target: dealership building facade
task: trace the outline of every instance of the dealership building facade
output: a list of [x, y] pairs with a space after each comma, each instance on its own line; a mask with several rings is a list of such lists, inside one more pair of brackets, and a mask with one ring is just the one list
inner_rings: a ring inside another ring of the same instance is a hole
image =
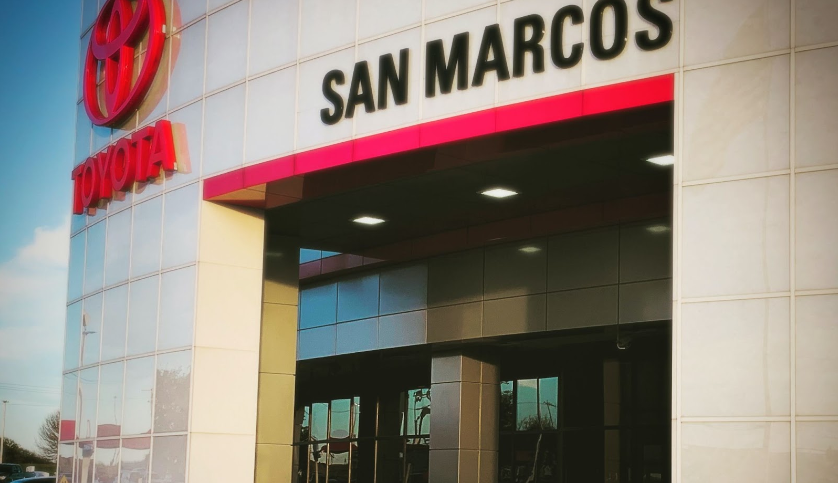
[[76, 145], [68, 182], [74, 183], [58, 475], [69, 482], [619, 482], [834, 482], [838, 464], [838, 138], [838, 2], [824, 0], [82, 0]]

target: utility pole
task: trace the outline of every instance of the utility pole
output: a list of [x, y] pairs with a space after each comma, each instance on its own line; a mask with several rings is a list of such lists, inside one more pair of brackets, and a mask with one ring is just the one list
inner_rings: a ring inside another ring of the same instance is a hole
[[7, 400], [2, 401], [3, 405], [2, 428], [2, 433], [0, 436], [0, 463], [3, 463], [3, 452], [5, 444], [5, 431], [6, 409], [7, 405], [9, 401]]

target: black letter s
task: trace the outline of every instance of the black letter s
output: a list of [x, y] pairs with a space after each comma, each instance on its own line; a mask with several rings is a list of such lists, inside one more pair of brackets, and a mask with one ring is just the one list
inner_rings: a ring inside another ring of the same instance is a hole
[[[658, 36], [652, 40], [648, 30], [639, 31], [635, 34], [636, 42], [639, 48], [645, 51], [657, 50], [665, 46], [671, 40], [673, 27], [672, 20], [664, 13], [652, 7], [651, 0], [638, 0], [638, 12], [641, 17], [656, 27], [659, 31]], [[663, 4], [672, 0], [661, 0]]]
[[323, 80], [322, 89], [324, 97], [334, 105], [334, 111], [331, 115], [328, 108], [321, 109], [320, 114], [322, 122], [328, 125], [333, 125], [339, 122], [343, 116], [344, 106], [344, 101], [340, 94], [335, 91], [332, 86], [333, 82], [338, 85], [343, 85], [345, 82], [345, 76], [343, 72], [339, 70], [332, 70], [326, 74]]

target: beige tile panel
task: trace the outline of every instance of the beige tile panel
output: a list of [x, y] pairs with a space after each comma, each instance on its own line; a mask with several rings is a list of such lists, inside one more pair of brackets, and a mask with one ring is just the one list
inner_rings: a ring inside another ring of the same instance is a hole
[[479, 470], [478, 483], [493, 483], [499, 480], [497, 472], [498, 464], [498, 451], [480, 451], [479, 453]]
[[684, 120], [683, 181], [699, 180], [789, 169], [789, 56], [786, 55], [690, 71], [684, 76]]
[[450, 382], [448, 383], [432, 384], [431, 388], [434, 406], [433, 411], [433, 436], [430, 442], [431, 451], [445, 449], [457, 449], [460, 445], [460, 432], [461, 398], [462, 382]]
[[838, 295], [796, 297], [796, 411], [798, 415], [819, 415], [838, 416], [838, 336]]
[[790, 16], [790, 0], [683, 0], [685, 4], [685, 40], [685, 65], [693, 65], [789, 48]]
[[547, 330], [555, 330], [617, 324], [618, 299], [618, 290], [617, 285], [575, 290], [547, 294]]
[[[801, 52], [796, 55], [795, 66], [795, 103], [796, 141], [795, 146], [796, 152], [795, 167], [805, 167], [838, 163], [838, 136], [835, 136], [835, 128], [838, 123], [838, 47]], [[836, 13], [838, 18], [838, 2], [833, 2]], [[832, 30], [838, 32], [833, 23]]]
[[764, 178], [685, 187], [683, 191], [682, 268], [682, 297], [686, 298], [789, 291], [789, 180], [786, 175]]
[[823, 171], [797, 174], [796, 193], [796, 290], [838, 289], [838, 225], [838, 170]]
[[427, 342], [438, 342], [476, 338], [481, 336], [481, 328], [483, 316], [483, 302], [470, 303], [429, 309], [427, 313]]
[[500, 392], [498, 384], [481, 384], [480, 417], [480, 438], [479, 447], [481, 451], [487, 450], [492, 451], [498, 451], [499, 420]]
[[257, 429], [256, 433], [257, 443], [276, 444], [289, 444], [293, 442], [295, 383], [295, 376], [284, 374], [269, 374], [261, 373], [259, 377], [259, 384]]
[[236, 480], [246, 482], [253, 481], [254, 473], [254, 465], [255, 439], [254, 435], [209, 434], [195, 432], [190, 434], [189, 467], [189, 483], [225, 483], [230, 480], [231, 470], [235, 475]]
[[281, 239], [279, 240], [270, 240], [265, 248], [263, 301], [269, 303], [291, 305], [297, 306], [299, 302], [299, 246], [295, 243]]
[[201, 214], [199, 250], [199, 261], [257, 269], [261, 270], [263, 263], [263, 255], [264, 221], [261, 214], [242, 208], [223, 205], [206, 201], [202, 203]]
[[493, 336], [536, 332], [546, 330], [546, 295], [540, 294], [492, 300], [484, 302], [485, 315], [484, 313], [483, 336]]
[[724, 483], [758, 482], [763, 483], [790, 483], [790, 424], [786, 422], [754, 422], [752, 423], [682, 423], [681, 450], [681, 471], [683, 483], [701, 483], [705, 482]]
[[458, 478], [459, 470], [459, 452], [455, 449], [445, 449], [441, 450], [429, 450], [429, 468], [430, 476], [429, 481], [436, 483], [460, 483], [461, 480]]
[[258, 350], [259, 346], [261, 318], [261, 299], [262, 270], [210, 263], [198, 263], [198, 291], [196, 309], [197, 318], [195, 328], [195, 345], [200, 346], [252, 351]]
[[266, 373], [289, 374], [294, 374], [296, 370], [297, 318], [297, 307], [285, 305], [269, 304], [263, 304], [261, 335], [260, 340], [260, 372]]
[[838, 3], [834, 0], [795, 0], [796, 46], [802, 46], [830, 42], [838, 40], [838, 31], [835, 27], [838, 22]]
[[293, 447], [290, 445], [279, 445], [256, 443], [255, 483], [291, 483], [293, 480], [292, 470], [293, 456]]
[[682, 412], [684, 416], [777, 416], [788, 415], [790, 411], [789, 320], [789, 298], [776, 298], [709, 303], [684, 304], [682, 308], [681, 357], [681, 384]]
[[797, 483], [823, 483], [835, 481], [838, 470], [838, 421], [828, 422], [797, 422], [796, 426], [797, 460]]
[[210, 348], [196, 347], [195, 352], [193, 374], [193, 389], [191, 415], [192, 419], [191, 430], [200, 433], [223, 433], [255, 436], [256, 416], [258, 385], [258, 353], [254, 351], [240, 351]]
[[619, 285], [619, 323], [625, 323], [667, 320], [672, 319], [672, 279], [659, 280]]

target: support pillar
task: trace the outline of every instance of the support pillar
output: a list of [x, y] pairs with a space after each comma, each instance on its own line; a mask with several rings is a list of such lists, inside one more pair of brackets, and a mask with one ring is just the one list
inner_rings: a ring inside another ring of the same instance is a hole
[[432, 412], [430, 454], [430, 483], [493, 483], [497, 480], [499, 387], [499, 377], [498, 366], [479, 357], [457, 352], [435, 354], [432, 361], [431, 395], [432, 399]]
[[255, 483], [284, 483], [293, 481], [293, 440], [298, 307], [299, 261], [299, 246], [296, 240], [281, 238], [267, 240], [264, 261], [263, 297], [259, 365], [259, 386], [256, 439]]

